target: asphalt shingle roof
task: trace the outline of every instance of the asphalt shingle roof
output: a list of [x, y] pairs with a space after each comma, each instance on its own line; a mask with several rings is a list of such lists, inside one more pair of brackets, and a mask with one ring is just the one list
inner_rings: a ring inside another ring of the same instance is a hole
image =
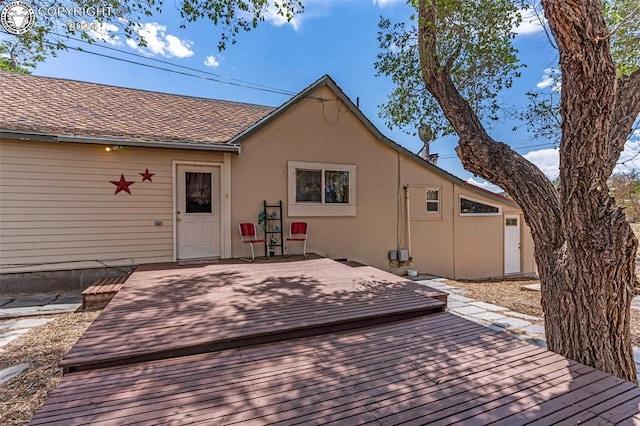
[[54, 78], [0, 72], [0, 130], [21, 132], [84, 136], [101, 136], [146, 141], [196, 143], [224, 143], [273, 111], [272, 107], [220, 100], [191, 97]]

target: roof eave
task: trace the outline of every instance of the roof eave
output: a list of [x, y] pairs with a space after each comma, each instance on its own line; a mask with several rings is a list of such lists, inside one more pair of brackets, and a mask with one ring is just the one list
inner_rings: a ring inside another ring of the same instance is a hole
[[178, 149], [206, 151], [231, 152], [239, 154], [241, 150], [241, 146], [230, 143], [212, 143], [190, 142], [164, 141], [153, 141], [104, 136], [94, 136], [63, 134], [57, 134], [39, 133], [0, 129], [0, 139], [11, 139], [50, 142], [82, 143], [86, 144], [107, 145], [117, 145], [139, 147]]

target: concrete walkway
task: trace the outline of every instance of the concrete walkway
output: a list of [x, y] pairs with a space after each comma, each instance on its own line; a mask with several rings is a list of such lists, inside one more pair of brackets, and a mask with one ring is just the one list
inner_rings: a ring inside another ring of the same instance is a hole
[[[443, 278], [434, 278], [425, 280], [415, 281], [436, 289], [449, 293], [448, 301], [448, 311], [469, 320], [493, 329], [508, 332], [519, 338], [542, 347], [546, 347], [545, 330], [543, 326], [531, 322], [536, 321], [542, 321], [542, 318], [511, 311], [504, 307], [479, 301], [465, 296], [465, 290], [446, 284], [448, 280]], [[638, 373], [638, 380], [640, 383], [640, 348], [634, 347], [634, 356]], [[635, 297], [633, 308], [640, 309], [640, 297]]]
[[21, 296], [0, 298], [0, 320], [4, 319], [61, 313], [74, 312], [82, 306], [82, 296], [79, 294], [38, 294], [40, 295]]
[[41, 295], [23, 296], [12, 298], [4, 298], [0, 299], [0, 351], [5, 346], [20, 336], [26, 333], [33, 328], [41, 326], [53, 320], [48, 318], [29, 318], [35, 316], [39, 316], [77, 311], [82, 305], [82, 298], [80, 294], [67, 294], [63, 295], [53, 294]]

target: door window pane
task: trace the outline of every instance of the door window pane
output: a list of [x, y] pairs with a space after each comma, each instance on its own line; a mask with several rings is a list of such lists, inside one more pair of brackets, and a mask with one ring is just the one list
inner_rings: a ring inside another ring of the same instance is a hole
[[296, 202], [321, 202], [322, 172], [319, 170], [304, 170], [296, 169]]
[[505, 225], [508, 226], [518, 226], [517, 219], [518, 218], [506, 218], [506, 222]]
[[186, 172], [185, 175], [186, 213], [212, 213], [212, 173], [206, 173]]
[[331, 171], [327, 170], [325, 173], [325, 203], [349, 203], [349, 171]]

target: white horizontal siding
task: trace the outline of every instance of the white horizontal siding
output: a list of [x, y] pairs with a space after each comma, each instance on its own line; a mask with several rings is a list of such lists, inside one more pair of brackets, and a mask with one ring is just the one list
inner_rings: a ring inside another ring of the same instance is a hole
[[[113, 266], [169, 261], [173, 260], [173, 211], [172, 164], [173, 160], [213, 162], [222, 161], [222, 154], [217, 153], [129, 147], [113, 152], [105, 152], [106, 146], [22, 141], [0, 141], [0, 272], [15, 272], [98, 267], [105, 264]], [[131, 194], [121, 192], [115, 195], [116, 186], [109, 181], [118, 181], [122, 173], [128, 181], [136, 182], [130, 186]], [[151, 181], [142, 182], [141, 175], [147, 169], [154, 174]]]

